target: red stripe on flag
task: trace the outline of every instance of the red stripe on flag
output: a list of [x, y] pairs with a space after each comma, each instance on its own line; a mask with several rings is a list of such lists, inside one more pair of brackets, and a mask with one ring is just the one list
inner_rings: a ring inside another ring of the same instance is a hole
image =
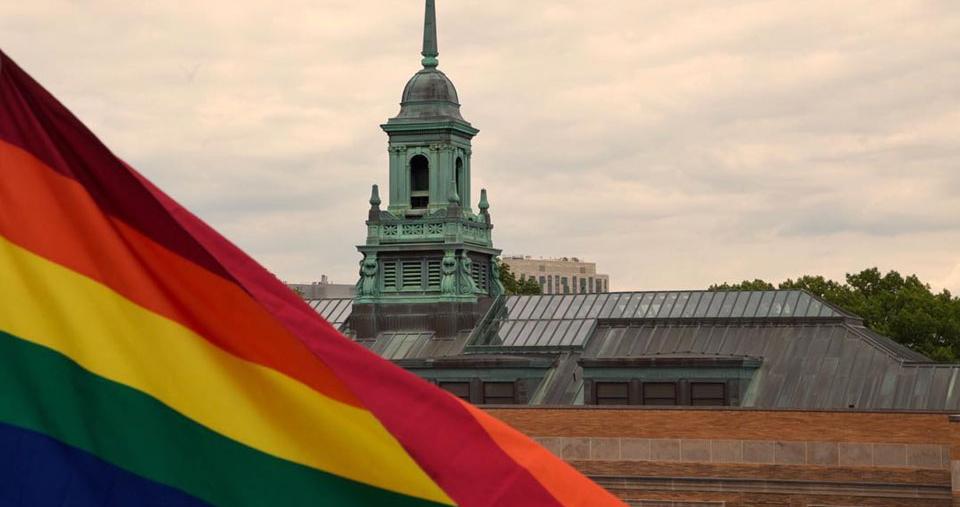
[[165, 210], [125, 167], [122, 161], [114, 155], [74, 115], [0, 50], [0, 138], [25, 150], [55, 170], [79, 182], [104, 210], [169, 249], [214, 273], [229, 279], [224, 269], [173, 220]]
[[254, 261], [147, 181], [141, 180], [180, 222], [231, 274], [256, 299], [307, 345], [348, 387], [400, 442], [420, 466], [462, 507], [485, 506], [563, 506], [530, 473], [500, 448], [483, 427], [457, 399], [404, 370], [380, 358], [358, 344], [336, 338], [318, 315]]
[[4, 171], [0, 183], [0, 235], [36, 254], [104, 284], [131, 301], [153, 312], [184, 325], [231, 354], [276, 370], [307, 385], [330, 398], [362, 408], [360, 402], [329, 370], [318, 363], [307, 348], [237, 285], [209, 272], [152, 241], [124, 223], [104, 214], [81, 185], [52, 170], [28, 153], [0, 140], [0, 167]]

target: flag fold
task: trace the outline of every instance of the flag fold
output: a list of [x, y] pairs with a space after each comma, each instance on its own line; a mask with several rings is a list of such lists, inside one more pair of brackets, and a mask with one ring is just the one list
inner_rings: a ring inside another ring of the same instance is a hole
[[0, 51], [0, 349], [0, 505], [265, 505], [515, 506], [600, 507], [624, 504], [514, 429], [373, 354], [342, 335], [261, 266], [111, 153], [76, 117]]

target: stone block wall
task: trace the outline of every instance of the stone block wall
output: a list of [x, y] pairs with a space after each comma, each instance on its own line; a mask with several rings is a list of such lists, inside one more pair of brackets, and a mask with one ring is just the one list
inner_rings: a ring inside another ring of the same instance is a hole
[[643, 506], [804, 507], [916, 507], [960, 505], [960, 468], [960, 423], [951, 423], [947, 414], [874, 412], [822, 412], [695, 409], [605, 408], [588, 407], [526, 408], [489, 410], [492, 414], [519, 429], [633, 505]]

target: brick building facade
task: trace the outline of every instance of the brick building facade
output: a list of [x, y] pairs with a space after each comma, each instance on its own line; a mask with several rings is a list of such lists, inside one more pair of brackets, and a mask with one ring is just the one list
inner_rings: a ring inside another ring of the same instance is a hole
[[528, 435], [619, 496], [636, 506], [705, 507], [946, 507], [960, 504], [960, 428], [946, 414], [926, 413], [680, 409], [516, 408], [488, 408], [493, 414]]

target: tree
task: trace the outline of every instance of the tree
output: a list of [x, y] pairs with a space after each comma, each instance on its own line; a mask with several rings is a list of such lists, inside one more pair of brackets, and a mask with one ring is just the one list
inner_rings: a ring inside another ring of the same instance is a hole
[[772, 284], [759, 279], [756, 279], [752, 281], [745, 280], [741, 282], [732, 284], [728, 283], [711, 285], [707, 290], [714, 291], [753, 291], [774, 290], [775, 288]]
[[[843, 283], [827, 279], [822, 276], [804, 276], [795, 280], [789, 279], [777, 285], [781, 289], [796, 289], [805, 290], [846, 311], [862, 317], [867, 327], [935, 360], [943, 362], [956, 362], [960, 356], [960, 298], [955, 297], [947, 290], [936, 293], [915, 275], [905, 277], [893, 270], [883, 275], [878, 268], [870, 268], [857, 273], [847, 274]], [[770, 290], [774, 285], [761, 279], [733, 284], [726, 283], [711, 286], [709, 290]]]
[[498, 258], [494, 260], [498, 264], [501, 282], [507, 295], [537, 295], [542, 294], [542, 287], [532, 278], [526, 278], [519, 281], [510, 269], [509, 265], [504, 263]]

